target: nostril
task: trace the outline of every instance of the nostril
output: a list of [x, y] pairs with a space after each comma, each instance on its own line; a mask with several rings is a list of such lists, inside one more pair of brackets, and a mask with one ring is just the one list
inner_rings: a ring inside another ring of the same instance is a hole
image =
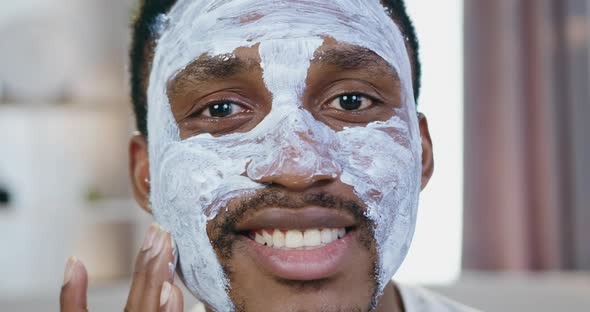
[[317, 186], [330, 183], [335, 180], [332, 175], [327, 175], [315, 174], [309, 175], [287, 174], [280, 174], [282, 175], [268, 176], [264, 177], [257, 182], [264, 183], [280, 185], [288, 189], [296, 191], [302, 191], [309, 188], [313, 186]]
[[0, 207], [7, 206], [9, 205], [11, 201], [11, 197], [9, 192], [6, 189], [0, 188]]

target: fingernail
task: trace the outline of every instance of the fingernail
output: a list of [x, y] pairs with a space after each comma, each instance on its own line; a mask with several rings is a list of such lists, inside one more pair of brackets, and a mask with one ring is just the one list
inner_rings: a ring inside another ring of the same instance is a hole
[[176, 260], [178, 253], [177, 255], [177, 250], [174, 239], [173, 238], [171, 233], [170, 235], [170, 242], [172, 250], [173, 257], [174, 261]]
[[168, 263], [169, 275], [169, 279], [172, 281], [174, 281], [174, 277], [176, 265], [172, 262], [170, 262]]
[[174, 239], [173, 238], [171, 234], [170, 235], [170, 242], [172, 249], [173, 261], [168, 263], [169, 272], [169, 276], [171, 281], [174, 281], [174, 277], [177, 259], [178, 253], [177, 255], [177, 250]]
[[158, 231], [158, 226], [156, 223], [152, 223], [148, 229], [147, 233], [141, 248], [141, 251], [145, 251], [151, 248], [152, 247]]
[[153, 243], [152, 247], [149, 252], [149, 257], [150, 259], [160, 254], [164, 247], [166, 239], [166, 235], [167, 233], [162, 227], [158, 225], [156, 236]]
[[78, 261], [77, 258], [72, 256], [73, 257], [68, 258], [66, 265], [63, 284], [64, 285], [68, 284], [71, 279], [72, 279], [76, 262]]
[[166, 280], [163, 284], [160, 296], [160, 307], [162, 307], [166, 304], [169, 299], [171, 292], [171, 284], [167, 281]]

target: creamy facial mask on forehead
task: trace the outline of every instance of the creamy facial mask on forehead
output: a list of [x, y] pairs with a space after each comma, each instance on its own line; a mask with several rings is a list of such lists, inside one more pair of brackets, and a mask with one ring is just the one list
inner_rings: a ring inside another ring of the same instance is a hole
[[[278, 175], [285, 166], [293, 166], [310, 177], [321, 175], [336, 177], [353, 188], [355, 193], [368, 207], [366, 214], [376, 225], [374, 232], [378, 252], [377, 285], [380, 294], [405, 257], [413, 234], [421, 179], [421, 148], [417, 117], [414, 105], [410, 64], [401, 32], [378, 0], [285, 1], [235, 0], [179, 0], [162, 22], [154, 58], [148, 91], [148, 123], [151, 184], [151, 203], [156, 220], [171, 232], [177, 243], [183, 277], [190, 291], [217, 311], [232, 311], [234, 307], [228, 295], [229, 284], [206, 233], [206, 223], [221, 212], [227, 201], [266, 187], [256, 181], [262, 177]], [[203, 54], [215, 55], [230, 54], [240, 47], [252, 47], [258, 44], [263, 80], [273, 99], [271, 111], [255, 128], [247, 132], [214, 137], [209, 134], [200, 134], [182, 141], [167, 96], [166, 84], [189, 64]], [[352, 127], [336, 132], [304, 110], [301, 101], [311, 60], [327, 35], [341, 43], [365, 47], [375, 52], [393, 67], [401, 79], [402, 108], [388, 121], [371, 123], [365, 127]]]

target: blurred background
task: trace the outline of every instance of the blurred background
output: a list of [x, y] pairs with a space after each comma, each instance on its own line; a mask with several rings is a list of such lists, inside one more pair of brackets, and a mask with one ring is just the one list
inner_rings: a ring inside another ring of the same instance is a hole
[[[407, 6], [419, 34], [424, 75], [419, 108], [428, 118], [435, 149], [435, 175], [422, 196], [415, 240], [406, 261], [395, 278], [404, 283], [424, 285], [450, 297], [486, 311], [590, 311], [590, 168], [584, 161], [590, 161], [590, 70], [590, 0], [407, 0]], [[151, 219], [133, 201], [128, 180], [127, 144], [134, 127], [128, 94], [127, 49], [130, 40], [129, 23], [135, 0], [24, 0], [0, 2], [0, 311], [57, 310], [65, 260], [74, 254], [86, 264], [90, 275], [90, 307], [92, 311], [120, 311], [126, 299], [133, 260]]]

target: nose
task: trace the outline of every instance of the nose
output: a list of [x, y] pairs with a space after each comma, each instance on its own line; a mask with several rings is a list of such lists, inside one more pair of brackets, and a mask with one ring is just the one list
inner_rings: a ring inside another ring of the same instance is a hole
[[328, 133], [314, 125], [315, 119], [309, 120], [310, 116], [291, 117], [284, 121], [281, 128], [273, 134], [269, 142], [264, 143], [270, 145], [268, 153], [262, 157], [252, 160], [247, 167], [246, 174], [253, 180], [259, 183], [270, 183], [280, 185], [288, 189], [296, 191], [302, 191], [322, 183], [328, 183], [339, 178], [341, 173], [341, 168], [330, 154], [330, 138]]
[[291, 146], [279, 152], [280, 156], [261, 167], [252, 169], [259, 171], [263, 169], [264, 173], [254, 177], [255, 182], [277, 184], [289, 189], [296, 191], [302, 191], [322, 182], [326, 183], [332, 180], [337, 179], [340, 175], [340, 167], [334, 162], [327, 158], [323, 158], [321, 154], [311, 146], [303, 147], [297, 147]]

